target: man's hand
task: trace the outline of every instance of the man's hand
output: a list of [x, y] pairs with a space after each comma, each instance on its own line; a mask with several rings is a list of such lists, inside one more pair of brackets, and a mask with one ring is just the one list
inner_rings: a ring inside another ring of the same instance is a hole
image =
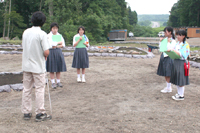
[[49, 50], [45, 50], [44, 52], [44, 56], [47, 57], [48, 57], [49, 53]]

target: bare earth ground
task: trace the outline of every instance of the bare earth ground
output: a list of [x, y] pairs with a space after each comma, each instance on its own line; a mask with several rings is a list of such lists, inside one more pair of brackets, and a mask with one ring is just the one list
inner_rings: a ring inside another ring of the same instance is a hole
[[[68, 71], [61, 74], [61, 80], [65, 87], [54, 90], [50, 89], [53, 112], [53, 118], [51, 121], [39, 122], [35, 122], [35, 117], [34, 106], [35, 100], [33, 92], [33, 116], [30, 121], [25, 121], [22, 119], [23, 115], [21, 112], [21, 104], [22, 92], [15, 92], [5, 93], [7, 92], [0, 93], [0, 132], [3, 133], [28, 133], [26, 132], [35, 133], [88, 133], [122, 133], [131, 132], [135, 133], [150, 132], [173, 132], [182, 133], [187, 132], [195, 133], [200, 132], [200, 93], [199, 88], [200, 84], [199, 80], [200, 74], [200, 70], [196, 68], [191, 68], [190, 73], [190, 85], [185, 87], [185, 101], [175, 101], [170, 97], [176, 93], [176, 86], [173, 86], [173, 92], [169, 94], [163, 94], [159, 91], [166, 86], [164, 78], [156, 75], [157, 66], [159, 61], [159, 55], [156, 55], [156, 57], [152, 59], [141, 59], [118, 57], [90, 57], [90, 68], [86, 70], [86, 79], [87, 83], [76, 83], [76, 69], [71, 68], [72, 56], [65, 58]], [[0, 55], [0, 70], [12, 72], [21, 71], [21, 55]], [[45, 105], [48, 114], [50, 112], [49, 107], [48, 94], [46, 90], [45, 99]]]

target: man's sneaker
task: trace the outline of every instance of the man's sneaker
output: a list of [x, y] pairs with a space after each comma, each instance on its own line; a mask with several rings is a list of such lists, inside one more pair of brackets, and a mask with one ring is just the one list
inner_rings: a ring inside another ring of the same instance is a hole
[[24, 114], [24, 120], [30, 120], [31, 116], [32, 118], [32, 113], [27, 113], [29, 114]]
[[36, 115], [36, 120], [35, 118], [36, 122], [46, 121], [44, 120], [50, 120], [51, 118], [51, 116], [50, 116], [45, 113], [44, 114], [40, 113]]
[[161, 89], [161, 93], [168, 93], [172, 92], [172, 90], [171, 86], [169, 90], [166, 86], [162, 91]]
[[55, 88], [57, 87], [55, 83], [53, 83], [52, 86], [53, 89], [57, 89]]
[[82, 78], [82, 82], [85, 83], [86, 82], [85, 78]]
[[174, 95], [176, 96], [172, 96], [172, 99], [177, 100], [184, 100], [184, 96], [182, 97], [178, 94]]
[[63, 85], [59, 82], [58, 84], [57, 82], [57, 87], [63, 87]]
[[81, 82], [81, 78], [77, 78], [77, 82], [81, 83], [79, 82]]

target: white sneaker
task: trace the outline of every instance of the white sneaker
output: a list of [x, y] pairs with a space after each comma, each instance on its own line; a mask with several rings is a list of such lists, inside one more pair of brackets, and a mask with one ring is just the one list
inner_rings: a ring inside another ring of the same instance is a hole
[[161, 89], [161, 93], [168, 93], [172, 92], [172, 90], [171, 86], [169, 90], [166, 86], [162, 91]]
[[172, 96], [172, 99], [177, 100], [184, 100], [184, 96], [182, 97], [178, 94], [174, 95], [176, 96]]
[[81, 78], [77, 78], [77, 82], [80, 83], [81, 82]]
[[82, 82], [85, 83], [86, 82], [85, 78], [82, 78]]

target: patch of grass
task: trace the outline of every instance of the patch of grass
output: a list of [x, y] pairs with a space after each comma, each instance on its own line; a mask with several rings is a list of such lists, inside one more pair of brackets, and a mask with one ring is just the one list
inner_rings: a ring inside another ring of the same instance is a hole
[[129, 47], [136, 47], [143, 48], [147, 48], [147, 44], [136, 44], [131, 43], [127, 44], [107, 44], [103, 46], [116, 46]]
[[195, 51], [196, 50], [200, 51], [200, 47], [190, 47], [190, 51]]
[[0, 39], [0, 45], [10, 43], [8, 44], [21, 45], [22, 41], [20, 40], [6, 40]]

